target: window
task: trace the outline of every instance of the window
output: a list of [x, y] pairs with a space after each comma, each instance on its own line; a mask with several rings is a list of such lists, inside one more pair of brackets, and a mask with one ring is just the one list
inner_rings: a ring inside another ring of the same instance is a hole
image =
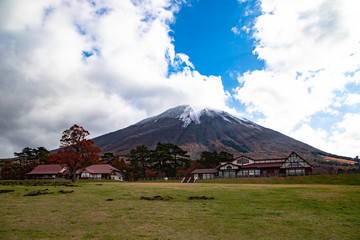
[[295, 170], [289, 169], [291, 170], [287, 170], [287, 174], [291, 176], [297, 175], [296, 174]]
[[232, 166], [227, 166], [226, 169], [232, 169]]
[[243, 176], [244, 174], [245, 176], [249, 175], [249, 171], [247, 170], [243, 170], [241, 171]]
[[237, 160], [237, 164], [245, 164], [249, 163], [249, 160], [244, 158]]
[[267, 170], [263, 170], [263, 175], [267, 175]]

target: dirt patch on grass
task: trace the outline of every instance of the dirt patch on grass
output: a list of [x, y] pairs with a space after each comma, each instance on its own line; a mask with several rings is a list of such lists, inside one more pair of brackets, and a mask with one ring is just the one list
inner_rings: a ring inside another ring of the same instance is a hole
[[187, 198], [190, 200], [212, 200], [215, 198], [213, 197], [199, 196], [191, 196]]
[[14, 192], [14, 190], [0, 190], [0, 193], [3, 193]]
[[37, 196], [47, 194], [53, 194], [53, 192], [49, 192], [48, 189], [43, 189], [45, 190], [38, 190], [30, 192], [29, 193], [24, 195], [25, 196]]
[[141, 196], [140, 199], [143, 200], [147, 200], [151, 201], [156, 200], [171, 200], [174, 198], [170, 197], [163, 197], [159, 195], [153, 197], [149, 197]]
[[75, 191], [73, 190], [60, 190], [59, 193], [65, 194], [69, 193], [73, 193]]

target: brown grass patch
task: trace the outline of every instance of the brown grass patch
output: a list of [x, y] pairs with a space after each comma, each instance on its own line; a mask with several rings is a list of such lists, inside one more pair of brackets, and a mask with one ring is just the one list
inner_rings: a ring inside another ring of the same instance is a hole
[[337, 162], [351, 164], [353, 165], [357, 162], [349, 160], [345, 159], [335, 158], [327, 156], [323, 156], [323, 158], [327, 161], [335, 161]]

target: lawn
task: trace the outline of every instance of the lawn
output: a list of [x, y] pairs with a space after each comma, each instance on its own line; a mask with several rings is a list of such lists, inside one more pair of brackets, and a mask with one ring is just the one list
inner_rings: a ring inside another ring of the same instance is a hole
[[[153, 182], [149, 183], [89, 182], [80, 182], [78, 187], [50, 186], [30, 186], [18, 185], [0, 186], [0, 190], [14, 190], [14, 192], [0, 193], [0, 239], [208, 239], [360, 239], [360, 185], [308, 184], [241, 184], [220, 182], [203, 182], [192, 184]], [[23, 196], [31, 191], [46, 189], [55, 193], [38, 196]], [[141, 197], [153, 197], [159, 195], [165, 200], [142, 200]], [[190, 196], [205, 196], [212, 199], [188, 200]], [[74, 190], [74, 193], [60, 194], [59, 190]]]

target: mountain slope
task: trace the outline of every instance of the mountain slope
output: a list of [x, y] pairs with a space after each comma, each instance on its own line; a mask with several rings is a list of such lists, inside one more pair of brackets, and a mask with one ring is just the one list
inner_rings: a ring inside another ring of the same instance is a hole
[[238, 118], [222, 111], [215, 110], [204, 108], [196, 109], [189, 106], [180, 106], [168, 110], [160, 115], [146, 119], [128, 127], [111, 133], [100, 136], [94, 139], [96, 145], [100, 147], [103, 152], [111, 152], [123, 155], [128, 154], [130, 150], [140, 145], [145, 145], [152, 149], [156, 146], [157, 142], [172, 143], [180, 146], [189, 152], [190, 156], [194, 159], [198, 158], [202, 151], [226, 151], [234, 154], [234, 156], [245, 155], [255, 158], [284, 157], [294, 151], [307, 158], [314, 158], [325, 153], [308, 145], [275, 131], [263, 127], [245, 119]]

